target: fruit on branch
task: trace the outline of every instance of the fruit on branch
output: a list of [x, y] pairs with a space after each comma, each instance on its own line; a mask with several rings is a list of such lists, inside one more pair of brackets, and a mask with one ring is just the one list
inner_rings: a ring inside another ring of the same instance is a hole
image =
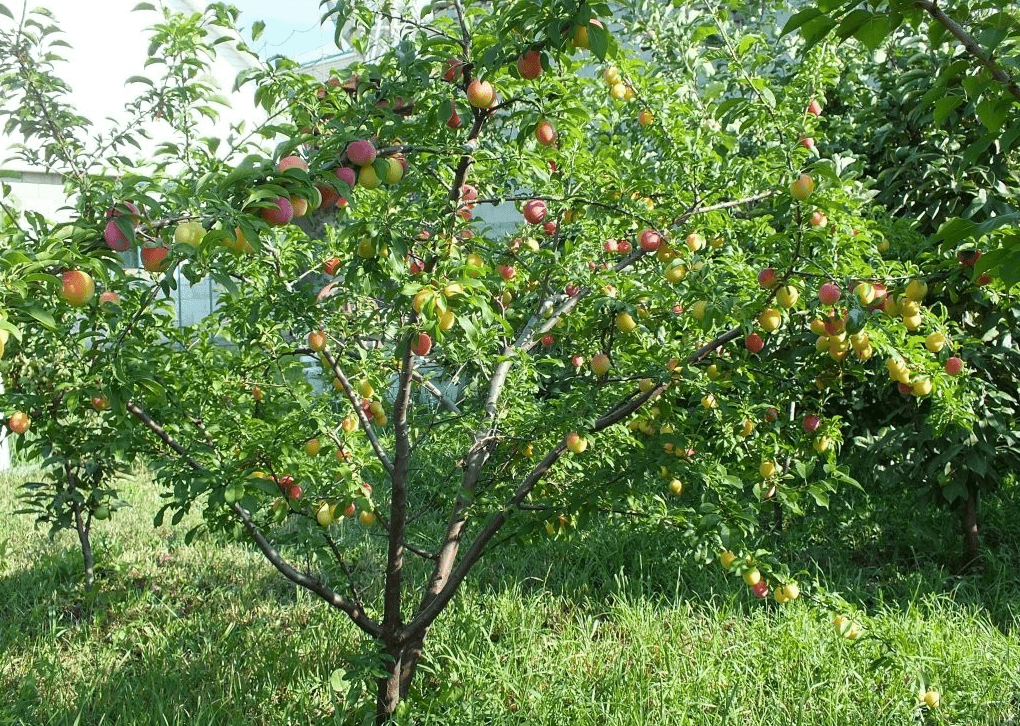
[[705, 248], [706, 242], [704, 236], [699, 233], [692, 233], [687, 236], [685, 241], [686, 245], [691, 252], [696, 252]]
[[804, 417], [802, 424], [804, 429], [809, 433], [814, 433], [820, 427], [821, 421], [820, 417], [815, 414], [809, 414]]
[[664, 272], [664, 276], [667, 281], [674, 284], [683, 281], [687, 276], [689, 272], [689, 268], [684, 264], [678, 260], [674, 260], [669, 265]]
[[962, 359], [956, 356], [952, 356], [946, 360], [944, 367], [946, 373], [952, 376], [960, 375], [964, 367], [964, 363]]
[[103, 237], [106, 243], [111, 249], [121, 252], [128, 250], [132, 244], [132, 239], [125, 235], [118, 226], [114, 219], [110, 219], [104, 228]]
[[319, 502], [316, 509], [316, 520], [319, 525], [323, 527], [329, 527], [335, 520], [334, 511], [335, 511], [334, 507], [324, 500]]
[[573, 453], [577, 454], [582, 453], [587, 449], [587, 440], [576, 432], [572, 432], [565, 437], [565, 440], [567, 449]]
[[823, 436], [814, 440], [812, 443], [813, 448], [817, 453], [822, 454], [828, 451], [831, 445], [831, 440], [827, 437]]
[[504, 280], [509, 281], [513, 280], [516, 276], [516, 268], [512, 265], [499, 265], [497, 271]]
[[[578, 25], [575, 29], [572, 38], [574, 48], [589, 49], [589, 36], [588, 25]], [[589, 24], [603, 28], [603, 24], [598, 19], [592, 19]]]
[[523, 215], [526, 221], [530, 224], [536, 225], [542, 222], [545, 218], [547, 211], [546, 203], [542, 200], [530, 200], [523, 206]]
[[313, 437], [305, 442], [304, 449], [307, 455], [311, 457], [317, 457], [322, 450], [322, 446], [318, 439]]
[[[350, 167], [343, 166], [335, 169], [334, 174], [338, 179], [346, 183], [350, 188], [354, 187], [357, 181], [356, 172]], [[325, 200], [323, 204], [325, 205]]]
[[620, 255], [629, 255], [633, 248], [629, 240], [621, 239], [617, 241], [617, 250]]
[[839, 300], [841, 296], [841, 290], [834, 282], [827, 282], [821, 286], [818, 293], [818, 297], [821, 303], [826, 306], [831, 306], [836, 304]]
[[936, 332], [931, 334], [926, 337], [925, 342], [926, 348], [933, 353], [938, 353], [943, 349], [947, 341], [945, 335]]
[[629, 313], [625, 312], [621, 312], [617, 314], [615, 321], [617, 329], [624, 334], [632, 332], [636, 329], [637, 324]]
[[9, 418], [7, 424], [9, 429], [16, 434], [21, 435], [27, 432], [31, 425], [31, 419], [25, 412], [15, 411]]
[[350, 414], [345, 417], [341, 423], [341, 427], [344, 432], [350, 434], [359, 428], [359, 418], [354, 414]]
[[743, 421], [740, 433], [741, 438], [746, 438], [753, 433], [755, 426], [753, 422], [750, 419], [746, 418]]
[[536, 50], [528, 50], [518, 58], [517, 65], [518, 71], [522, 78], [528, 80], [532, 80], [540, 76], [543, 70], [541, 53]]
[[736, 560], [736, 556], [731, 550], [725, 550], [719, 554], [718, 558], [721, 565], [724, 569], [728, 570], [732, 564]]
[[174, 240], [176, 243], [196, 247], [201, 243], [206, 233], [206, 231], [202, 224], [194, 220], [181, 221], [176, 227], [174, 234]]
[[290, 223], [294, 216], [294, 209], [288, 197], [280, 197], [273, 201], [274, 206], [265, 208], [260, 211], [261, 216], [264, 221], [271, 226], [282, 226]]
[[680, 479], [672, 479], [669, 484], [669, 489], [670, 493], [674, 496], [681, 496], [683, 489], [683, 485]]
[[365, 140], [356, 140], [349, 143], [346, 149], [346, 156], [351, 163], [361, 167], [371, 165], [375, 160], [377, 156], [377, 152], [371, 141]]
[[291, 155], [282, 158], [278, 164], [278, 171], [282, 172], [292, 168], [297, 168], [308, 172], [309, 167], [307, 162], [299, 156]]
[[359, 513], [359, 521], [363, 526], [370, 527], [377, 523], [377, 517], [375, 513], [367, 510], [364, 510]]
[[542, 120], [537, 125], [535, 129], [535, 134], [536, 138], [540, 144], [547, 147], [552, 145], [556, 138], [556, 133], [552, 124], [546, 120]]
[[905, 295], [908, 299], [918, 302], [922, 302], [928, 291], [928, 286], [923, 280], [913, 280], [906, 286]]
[[807, 174], [802, 174], [790, 185], [790, 193], [797, 201], [804, 201], [812, 194], [815, 188], [815, 184], [811, 176]]
[[778, 470], [774, 462], [770, 461], [763, 461], [759, 467], [759, 474], [764, 479], [770, 479], [776, 476]]
[[326, 275], [334, 276], [341, 265], [341, 260], [337, 257], [331, 257], [324, 261], [322, 265], [322, 270]]
[[120, 305], [120, 298], [118, 294], [114, 292], [110, 291], [106, 291], [101, 294], [99, 298], [99, 304], [102, 305], [106, 303], [116, 305]]
[[745, 346], [748, 351], [753, 354], [759, 354], [764, 348], [764, 343], [761, 337], [756, 333], [752, 333], [745, 337]]
[[92, 300], [95, 290], [93, 278], [86, 272], [78, 270], [70, 270], [61, 274], [61, 287], [59, 294], [62, 300], [75, 307], [85, 306]]
[[378, 175], [373, 166], [363, 166], [358, 173], [358, 185], [366, 189], [371, 190], [377, 189], [382, 183], [382, 179]]
[[779, 305], [786, 309], [791, 309], [797, 302], [799, 298], [799, 292], [797, 288], [791, 285], [784, 285], [777, 291], [776, 298]]
[[447, 127], [455, 130], [460, 128], [463, 124], [462, 120], [457, 111], [456, 107], [452, 107], [450, 116], [446, 123]]
[[702, 407], [708, 410], [714, 409], [718, 407], [717, 399], [711, 394], [707, 394], [706, 396], [702, 397], [701, 402]]
[[828, 221], [826, 216], [821, 210], [815, 210], [812, 214], [810, 218], [811, 225], [816, 228], [821, 228], [826, 226]]
[[495, 98], [495, 91], [492, 85], [487, 81], [481, 81], [475, 78], [469, 85], [467, 89], [467, 95], [469, 103], [476, 108], [486, 109], [491, 107]]
[[643, 109], [638, 115], [638, 120], [639, 124], [646, 127], [651, 125], [654, 121], [654, 116], [649, 109]]
[[759, 323], [766, 332], [773, 332], [779, 328], [782, 323], [782, 315], [780, 311], [774, 308], [767, 308], [759, 314]]
[[462, 59], [456, 58], [450, 58], [445, 61], [445, 67], [443, 77], [448, 83], [455, 83], [458, 79], [460, 77], [462, 68], [466, 65]]
[[640, 234], [639, 239], [639, 243], [642, 249], [646, 252], [654, 252], [659, 249], [662, 242], [661, 236], [655, 231], [651, 229], [644, 229]]
[[860, 636], [861, 632], [860, 626], [847, 617], [842, 615], [837, 615], [833, 623], [836, 634], [851, 640], [855, 640]]
[[813, 150], [816, 146], [814, 138], [810, 137], [803, 137], [800, 141], [801, 145], [805, 148], [809, 150]]
[[604, 376], [609, 372], [611, 365], [610, 360], [608, 355], [604, 353], [598, 353], [591, 359], [591, 368], [593, 373], [597, 376]]
[[971, 267], [973, 267], [980, 258], [983, 253], [979, 250], [965, 250], [957, 253], [957, 258], [961, 265]]
[[758, 273], [757, 279], [760, 286], [766, 289], [770, 289], [776, 285], [776, 272], [774, 268], [765, 268]]
[[140, 256], [144, 269], [150, 272], [157, 273], [165, 271], [169, 267], [170, 261], [168, 256], [171, 249], [162, 242], [154, 246], [143, 246], [140, 251]]
[[404, 174], [404, 167], [399, 158], [391, 157], [386, 160], [386, 167], [383, 179], [386, 184], [390, 185], [398, 183], [402, 178]]
[[413, 338], [412, 351], [415, 355], [422, 356], [426, 356], [431, 351], [432, 345], [432, 339], [426, 332], [419, 332], [417, 337]]
[[756, 597], [760, 598], [764, 598], [768, 595], [769, 589], [767, 583], [763, 581], [759, 581], [752, 586], [752, 591]]
[[931, 394], [933, 389], [933, 385], [930, 378], [924, 377], [913, 382], [911, 392], [918, 397], [923, 397]]
[[752, 587], [763, 581], [759, 569], [753, 568], [744, 572], [742, 576], [746, 584]]
[[853, 292], [862, 305], [866, 306], [870, 304], [874, 301], [876, 292], [874, 287], [869, 282], [860, 282], [854, 287]]
[[252, 395], [256, 402], [260, 402], [264, 400], [264, 394], [260, 387], [256, 385], [252, 387], [251, 391]]
[[541, 337], [541, 342], [543, 346], [552, 346], [555, 341], [555, 337], [552, 335], [547, 333]]
[[554, 236], [558, 228], [557, 222], [553, 220], [549, 220], [544, 223], [543, 228], [544, 233], [548, 236]]
[[813, 99], [809, 104], [805, 113], [816, 116], [820, 116], [822, 112], [822, 108], [820, 104], [817, 99]]
[[776, 588], [775, 594], [777, 601], [783, 602], [783, 603], [795, 600], [799, 597], [799, 586], [795, 583], [785, 583]]
[[307, 340], [309, 348], [315, 352], [321, 352], [325, 349], [327, 341], [327, 337], [324, 331], [313, 331], [308, 334]]
[[105, 410], [109, 407], [109, 400], [104, 394], [100, 393], [101, 394], [91, 397], [90, 404], [92, 408], [98, 412]]

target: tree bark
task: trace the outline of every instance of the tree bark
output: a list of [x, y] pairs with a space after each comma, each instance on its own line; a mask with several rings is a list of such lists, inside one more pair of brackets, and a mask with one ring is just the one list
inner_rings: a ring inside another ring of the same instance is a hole
[[979, 533], [977, 516], [978, 502], [978, 491], [976, 487], [968, 484], [968, 495], [961, 514], [963, 539], [963, 560], [961, 571], [969, 570], [980, 562], [979, 541]]
[[77, 505], [74, 506], [75, 512], [76, 528], [81, 548], [85, 574], [85, 583], [87, 588], [91, 589], [94, 585], [95, 581], [94, 568], [94, 558], [90, 540], [90, 529], [89, 522], [81, 514]]
[[90, 540], [91, 514], [82, 512], [81, 504], [75, 498], [78, 481], [77, 476], [69, 463], [65, 462], [64, 469], [67, 485], [67, 490], [70, 497], [73, 517], [76, 531], [79, 539], [83, 560], [86, 588], [91, 589], [95, 583], [94, 566], [94, 558]]
[[421, 651], [422, 639], [417, 639], [404, 646], [387, 647], [387, 653], [390, 659], [387, 665], [387, 675], [378, 679], [376, 715], [376, 724], [380, 726], [389, 723], [399, 704], [408, 695], [411, 682], [414, 676]]

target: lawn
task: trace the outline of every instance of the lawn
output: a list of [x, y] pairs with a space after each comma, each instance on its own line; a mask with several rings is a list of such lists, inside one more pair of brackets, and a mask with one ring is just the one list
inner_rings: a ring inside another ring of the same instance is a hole
[[[401, 718], [407, 724], [833, 724], [1020, 724], [1020, 528], [1012, 502], [1019, 493], [1014, 486], [985, 504], [985, 565], [962, 577], [951, 571], [959, 540], [952, 518], [899, 497], [876, 503], [858, 495], [833, 499], [833, 512], [808, 519], [771, 544], [800, 575], [806, 596], [786, 607], [756, 600], [739, 579], [714, 566], [698, 568], [666, 533], [608, 523], [578, 542], [547, 542], [530, 548], [509, 543], [479, 569], [432, 631], [413, 700]], [[287, 582], [245, 545], [209, 535], [186, 547], [183, 540], [190, 523], [152, 528], [159, 494], [144, 474], [124, 482], [124, 496], [134, 506], [120, 511], [94, 534], [100, 579], [95, 593], [83, 592], [76, 540], [66, 533], [51, 540], [26, 517], [12, 515], [20, 473], [0, 477], [0, 712], [0, 726], [180, 724], [201, 725], [361, 723], [357, 705], [361, 685], [350, 667], [374, 655], [347, 620]], [[828, 602], [836, 592], [863, 611], [864, 636], [853, 642], [836, 635]], [[918, 681], [940, 691], [941, 706], [931, 710], [918, 706]]]

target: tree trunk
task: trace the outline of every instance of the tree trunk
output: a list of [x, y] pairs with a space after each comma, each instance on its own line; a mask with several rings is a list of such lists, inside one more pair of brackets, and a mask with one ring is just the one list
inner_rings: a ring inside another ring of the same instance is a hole
[[90, 540], [90, 531], [89, 523], [83, 519], [76, 507], [75, 518], [76, 516], [76, 528], [80, 542], [83, 559], [85, 574], [85, 583], [87, 588], [91, 589], [94, 585], [95, 581], [94, 570], [94, 560]]
[[967, 498], [961, 514], [963, 538], [963, 562], [961, 570], [965, 571], [978, 564], [980, 560], [979, 545], [979, 534], [977, 517], [978, 499], [978, 490], [973, 485], [969, 485]]
[[65, 462], [64, 467], [67, 483], [67, 490], [71, 500], [71, 505], [75, 527], [80, 543], [84, 567], [86, 588], [91, 589], [95, 583], [94, 568], [94, 558], [90, 540], [91, 514], [83, 514], [81, 505], [76, 498], [78, 479], [69, 462]]
[[399, 704], [408, 694], [420, 657], [423, 639], [419, 638], [412, 641], [396, 652], [388, 649], [388, 656], [391, 661], [387, 663], [388, 675], [377, 680], [378, 685], [376, 713], [376, 724], [380, 726], [389, 723]]

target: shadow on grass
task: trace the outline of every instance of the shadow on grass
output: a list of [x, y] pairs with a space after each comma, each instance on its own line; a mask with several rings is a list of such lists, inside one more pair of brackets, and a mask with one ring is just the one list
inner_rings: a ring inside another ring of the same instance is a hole
[[331, 672], [359, 654], [360, 641], [349, 621], [301, 593], [257, 560], [247, 569], [211, 560], [199, 567], [165, 558], [147, 573], [133, 568], [103, 571], [91, 593], [80, 586], [80, 563], [74, 550], [64, 550], [36, 562], [35, 566], [0, 579], [0, 688], [6, 694], [0, 709], [0, 723], [31, 724], [207, 724], [321, 723], [335, 712], [335, 697], [328, 685]]

